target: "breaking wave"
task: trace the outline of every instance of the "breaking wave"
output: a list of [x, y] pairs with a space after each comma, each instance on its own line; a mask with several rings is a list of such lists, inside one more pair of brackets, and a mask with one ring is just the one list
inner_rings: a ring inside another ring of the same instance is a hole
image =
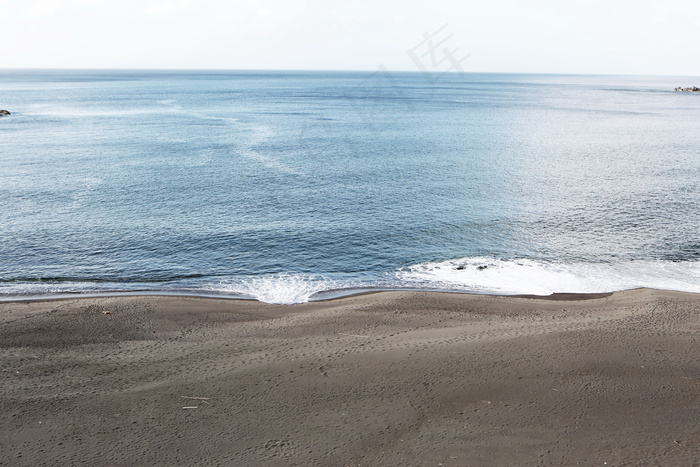
[[560, 263], [521, 259], [503, 260], [484, 257], [470, 257], [437, 262], [430, 262], [413, 265], [398, 272], [397, 277], [401, 282], [423, 287], [480, 293], [507, 294], [525, 294], [548, 295], [554, 293], [600, 293], [646, 287], [700, 293], [700, 262], [690, 261], [677, 262], [669, 261], [627, 261], [616, 263]]
[[224, 280], [218, 284], [207, 288], [213, 292], [240, 295], [256, 299], [262, 302], [274, 304], [295, 304], [308, 302], [313, 296], [319, 293], [336, 289], [343, 286], [341, 283], [319, 276], [306, 276], [287, 274], [245, 278], [237, 280]]

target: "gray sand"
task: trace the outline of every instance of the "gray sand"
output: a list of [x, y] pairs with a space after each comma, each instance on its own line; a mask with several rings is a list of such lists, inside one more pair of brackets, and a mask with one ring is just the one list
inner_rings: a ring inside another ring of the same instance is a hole
[[0, 303], [0, 466], [58, 465], [123, 466], [141, 465], [324, 466], [604, 465], [700, 465], [700, 295], [652, 290], [636, 290], [582, 300], [576, 295], [555, 300], [430, 293], [385, 292], [294, 306], [277, 306], [251, 301], [145, 296]]

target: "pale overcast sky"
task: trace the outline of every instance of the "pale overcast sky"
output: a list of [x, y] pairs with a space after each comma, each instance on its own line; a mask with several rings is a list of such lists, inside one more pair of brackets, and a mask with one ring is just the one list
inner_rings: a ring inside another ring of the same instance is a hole
[[700, 60], [696, 51], [700, 37], [700, 0], [492, 0], [488, 1], [408, 0], [356, 0], [344, 2], [321, 0], [0, 0], [0, 68], [149, 68], [375, 70], [381, 65], [392, 71], [418, 69], [406, 51], [420, 45], [425, 33], [437, 32], [445, 23], [439, 39], [450, 37], [441, 47], [460, 48], [453, 56], [467, 59], [462, 62], [463, 71], [683, 75], [700, 76]]

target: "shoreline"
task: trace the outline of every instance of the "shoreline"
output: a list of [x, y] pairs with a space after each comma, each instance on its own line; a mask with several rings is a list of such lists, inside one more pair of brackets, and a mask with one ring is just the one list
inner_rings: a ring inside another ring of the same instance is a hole
[[331, 274], [285, 273], [256, 275], [222, 276], [191, 275], [156, 278], [107, 279], [97, 278], [93, 280], [65, 277], [48, 277], [5, 279], [0, 288], [0, 302], [18, 299], [39, 299], [81, 296], [142, 295], [170, 295], [220, 297], [238, 299], [256, 299], [266, 303], [294, 304], [346, 296], [368, 291], [416, 291], [508, 295], [540, 295], [556, 293], [607, 293], [638, 288], [653, 288], [700, 293], [700, 263], [696, 261], [632, 260], [610, 263], [581, 262], [559, 263], [542, 260], [466, 257], [435, 262], [425, 262], [382, 272]]
[[199, 293], [187, 291], [170, 291], [148, 290], [101, 292], [64, 292], [52, 294], [37, 294], [0, 296], [0, 304], [7, 303], [25, 302], [29, 303], [45, 301], [100, 298], [135, 297], [165, 297], [202, 298], [241, 301], [251, 301], [269, 305], [293, 306], [307, 303], [326, 302], [352, 297], [388, 292], [423, 293], [467, 295], [497, 297], [506, 297], [528, 299], [575, 301], [609, 297], [615, 294], [639, 290], [652, 290], [692, 294], [700, 296], [700, 293], [669, 289], [662, 289], [647, 287], [638, 287], [629, 289], [618, 290], [607, 292], [555, 292], [548, 295], [526, 294], [502, 294], [442, 289], [408, 288], [364, 288], [331, 290], [320, 292], [332, 296], [325, 298], [317, 298], [311, 297], [308, 301], [296, 303], [275, 303], [265, 302], [258, 299], [225, 294], [209, 293]]
[[700, 456], [700, 398], [700, 363], [696, 355], [700, 334], [700, 294], [652, 289], [638, 289], [601, 296], [528, 297], [411, 291], [377, 292], [287, 306], [249, 300], [172, 296], [77, 297], [0, 303], [0, 453], [0, 465], [266, 465], [470, 465], [631, 464], [692, 465]]

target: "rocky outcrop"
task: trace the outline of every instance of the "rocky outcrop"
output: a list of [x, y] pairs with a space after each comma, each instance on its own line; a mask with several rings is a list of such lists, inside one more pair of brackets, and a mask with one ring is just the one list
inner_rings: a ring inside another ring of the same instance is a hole
[[694, 92], [700, 92], [700, 88], [693, 86], [694, 87], [681, 88], [683, 87], [678, 87], [673, 90], [677, 91]]
[[0, 110], [0, 117], [3, 116], [8, 116], [12, 114], [9, 111], [5, 110]]

